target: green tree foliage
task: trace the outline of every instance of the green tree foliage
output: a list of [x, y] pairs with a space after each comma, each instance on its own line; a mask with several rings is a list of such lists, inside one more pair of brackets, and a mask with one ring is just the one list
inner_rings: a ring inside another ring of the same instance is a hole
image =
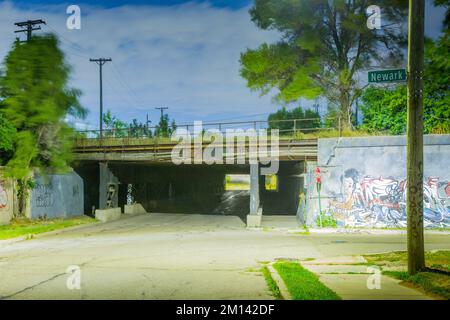
[[[427, 40], [426, 44], [425, 61], [424, 86], [424, 133], [450, 133], [450, 59], [448, 58], [450, 54], [450, 33], [448, 28], [443, 35], [436, 41]], [[407, 114], [406, 116], [407, 104], [407, 90], [405, 84], [392, 89], [372, 86], [366, 89], [363, 95], [361, 108], [363, 113], [364, 118], [362, 127], [371, 131], [386, 131], [392, 134], [402, 134], [406, 132]]]
[[[311, 99], [323, 94], [332, 103], [339, 106], [344, 125], [350, 128], [352, 119], [351, 106], [361, 92], [355, 79], [357, 72], [370, 64], [381, 61], [395, 63], [401, 58], [401, 49], [406, 43], [405, 34], [399, 32], [398, 23], [406, 21], [408, 0], [379, 0], [376, 4], [382, 8], [383, 20], [391, 25], [380, 30], [368, 30], [366, 8], [373, 3], [362, 0], [348, 1], [344, 0], [256, 0], [250, 12], [252, 20], [260, 29], [278, 31], [282, 38], [275, 44], [264, 44], [255, 50], [247, 50], [241, 57], [241, 75], [246, 79], [249, 88], [265, 94], [276, 88], [279, 92], [276, 98], [284, 102], [292, 102], [302, 98]], [[397, 24], [394, 28], [392, 24]]]
[[128, 127], [126, 123], [118, 118], [112, 114], [110, 110], [108, 110], [103, 116], [104, 131], [103, 134], [104, 137], [124, 137], [128, 136]]
[[12, 156], [14, 137], [16, 133], [16, 130], [12, 124], [0, 113], [0, 165], [6, 164]]
[[406, 117], [407, 91], [406, 86], [402, 85], [397, 88], [393, 89], [377, 87], [373, 86], [366, 89], [362, 97], [362, 101], [363, 105], [359, 107], [363, 113], [363, 121], [362, 128], [371, 132], [384, 131], [391, 134], [404, 134], [406, 131]]
[[166, 114], [161, 117], [159, 122], [155, 129], [155, 134], [153, 134], [157, 137], [163, 137], [168, 138], [175, 131], [177, 127], [175, 122], [173, 119], [172, 121], [170, 125], [169, 126], [170, 121], [169, 116]]
[[81, 91], [68, 87], [68, 82], [71, 69], [64, 59], [64, 55], [58, 47], [58, 42], [55, 36], [51, 35], [35, 37], [25, 43], [15, 42], [12, 49], [5, 58], [4, 65], [4, 73], [0, 78], [0, 97], [4, 100], [0, 101], [0, 111], [16, 129], [17, 133], [14, 137], [14, 153], [12, 158], [7, 164], [8, 174], [19, 179], [25, 178], [29, 173], [31, 168], [36, 168], [42, 171], [57, 171], [66, 169], [71, 157], [71, 145], [69, 133], [72, 129], [63, 121], [67, 115], [81, 117], [85, 116], [85, 111], [77, 101]]
[[132, 137], [147, 137], [151, 138], [152, 136], [152, 132], [147, 125], [140, 122], [136, 119], [133, 119], [129, 126], [129, 130], [131, 138]]
[[[270, 114], [268, 118], [269, 124], [269, 129], [279, 129], [281, 133], [291, 131], [294, 129], [294, 120], [298, 120], [295, 124], [296, 130], [306, 129], [305, 132], [311, 132], [312, 130], [307, 129], [313, 129], [320, 128], [321, 121], [320, 120], [320, 115], [314, 111], [308, 109], [304, 111], [302, 107], [298, 107], [291, 110], [288, 110], [284, 107], [275, 113]], [[278, 121], [280, 120], [293, 120], [291, 121]]]

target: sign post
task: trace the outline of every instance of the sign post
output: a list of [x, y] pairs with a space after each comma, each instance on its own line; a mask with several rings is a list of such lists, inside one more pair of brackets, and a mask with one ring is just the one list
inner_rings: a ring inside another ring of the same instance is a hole
[[323, 225], [322, 220], [321, 200], [321, 171], [319, 167], [317, 167], [315, 171], [316, 181], [316, 186], [318, 194], [319, 215], [320, 227], [322, 228]]

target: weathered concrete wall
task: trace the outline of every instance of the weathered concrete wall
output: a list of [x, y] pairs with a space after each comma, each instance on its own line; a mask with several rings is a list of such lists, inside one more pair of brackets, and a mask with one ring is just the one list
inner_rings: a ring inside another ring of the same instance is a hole
[[[340, 226], [406, 227], [406, 139], [403, 135], [397, 137], [375, 137], [320, 139], [319, 144], [318, 164], [322, 172], [322, 211], [335, 218]], [[424, 219], [426, 227], [450, 227], [450, 135], [430, 135], [424, 138]], [[314, 216], [319, 213], [317, 200], [311, 204], [309, 212], [309, 221], [316, 221]], [[314, 187], [312, 199], [317, 199], [317, 191]]]
[[83, 164], [79, 165], [74, 168], [78, 175], [83, 179], [84, 185], [84, 204], [85, 214], [95, 217], [95, 210], [99, 208], [99, 191], [100, 193], [99, 187], [100, 183], [99, 162], [83, 162]]
[[35, 185], [31, 192], [30, 203], [27, 215], [30, 218], [34, 219], [42, 217], [53, 218], [63, 218], [76, 216], [80, 216], [84, 214], [84, 202], [83, 198], [84, 192], [84, 186], [83, 181], [77, 173], [73, 172], [67, 174], [53, 175], [48, 175], [47, 177], [37, 176], [34, 177]]
[[11, 220], [13, 216], [14, 206], [14, 184], [13, 180], [4, 177], [2, 168], [0, 168], [0, 225], [8, 224]]

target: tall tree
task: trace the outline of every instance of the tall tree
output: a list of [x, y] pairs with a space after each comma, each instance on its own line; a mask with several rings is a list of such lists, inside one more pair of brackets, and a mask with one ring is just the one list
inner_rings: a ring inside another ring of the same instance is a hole
[[12, 49], [5, 58], [4, 65], [4, 73], [0, 78], [0, 111], [16, 129], [17, 133], [14, 138], [14, 153], [12, 158], [7, 164], [7, 173], [18, 179], [25, 179], [29, 174], [32, 167], [45, 172], [62, 170], [67, 168], [67, 164], [71, 157], [71, 145], [68, 135], [71, 129], [64, 120], [67, 115], [81, 117], [85, 116], [85, 111], [78, 102], [80, 91], [68, 87], [68, 82], [71, 69], [64, 59], [64, 55], [58, 47], [58, 42], [56, 37], [52, 35], [38, 36], [25, 43], [15, 42]]
[[250, 12], [252, 21], [261, 29], [278, 31], [282, 39], [273, 44], [263, 44], [256, 50], [247, 50], [241, 57], [241, 74], [247, 81], [249, 88], [267, 94], [273, 89], [279, 89], [277, 99], [283, 102], [291, 102], [303, 97], [309, 99], [322, 95], [339, 107], [344, 126], [351, 127], [352, 117], [352, 104], [361, 92], [356, 77], [358, 72], [371, 64], [383, 61], [396, 64], [402, 54], [401, 48], [406, 44], [406, 35], [399, 26], [407, 20], [408, 0], [381, 0], [376, 2], [382, 9], [382, 19], [389, 25], [385, 25], [379, 30], [370, 30], [367, 26], [368, 15], [366, 10], [373, 2], [362, 0], [256, 0]]

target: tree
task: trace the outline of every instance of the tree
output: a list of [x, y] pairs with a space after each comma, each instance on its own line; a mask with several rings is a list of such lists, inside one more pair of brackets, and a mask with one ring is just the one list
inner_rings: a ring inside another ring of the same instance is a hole
[[16, 130], [12, 124], [0, 113], [0, 165], [4, 165], [11, 159], [13, 148], [14, 135], [16, 134]]
[[[295, 126], [296, 130], [301, 131], [304, 129], [315, 129], [320, 128], [320, 115], [314, 111], [308, 109], [304, 110], [300, 107], [295, 108], [289, 111], [284, 107], [275, 113], [270, 114], [268, 118], [269, 124], [269, 129], [277, 129], [281, 131], [281, 133], [290, 131], [291, 133], [294, 128], [294, 120], [298, 120]], [[293, 120], [291, 121], [278, 121], [280, 120]], [[306, 132], [310, 132], [312, 130], [306, 130]]]
[[44, 173], [66, 170], [72, 154], [71, 134], [72, 130], [64, 120], [67, 115], [78, 117], [84, 117], [86, 112], [77, 101], [81, 91], [68, 87], [68, 83], [71, 67], [65, 62], [63, 53], [58, 47], [57, 37], [50, 35], [32, 37], [30, 41], [23, 43], [16, 41], [4, 61], [4, 72], [0, 78], [0, 111], [17, 132], [14, 136], [13, 142], [14, 146], [13, 154], [6, 166], [6, 174], [17, 179], [19, 184], [20, 211], [23, 212], [28, 187], [32, 185], [29, 178], [32, 168]]
[[[450, 61], [448, 58], [450, 50], [450, 32], [448, 30], [438, 39], [434, 42], [428, 39], [426, 42], [425, 59], [424, 96], [424, 133], [450, 133]], [[370, 87], [365, 90], [362, 99], [362, 104], [361, 108], [364, 117], [362, 127], [370, 131], [386, 131], [391, 134], [404, 134], [406, 130], [407, 117], [406, 113], [407, 107], [407, 91], [405, 85], [401, 85], [394, 88]]]
[[373, 63], [386, 60], [395, 65], [402, 55], [401, 49], [406, 43], [406, 36], [398, 27], [393, 27], [406, 19], [407, 15], [408, 0], [381, 0], [376, 3], [383, 9], [383, 21], [388, 21], [390, 25], [378, 30], [370, 30], [367, 26], [367, 7], [372, 3], [362, 0], [331, 0], [255, 0], [255, 4], [250, 11], [252, 21], [261, 29], [278, 31], [281, 35], [281, 40], [274, 44], [264, 44], [255, 50], [247, 50], [241, 57], [241, 75], [246, 79], [249, 88], [266, 94], [276, 88], [279, 92], [275, 99], [285, 102], [292, 102], [302, 98], [312, 99], [320, 95], [327, 97], [329, 101], [339, 106], [344, 126], [351, 127], [352, 117], [351, 106], [361, 92], [356, 76], [359, 71]]
[[174, 120], [173, 119], [171, 123], [169, 126], [170, 121], [169, 116], [166, 114], [161, 117], [159, 122], [155, 129], [155, 137], [166, 137], [164, 138], [170, 137], [170, 136], [176, 129], [176, 124]]
[[103, 124], [104, 122], [106, 132], [104, 132], [104, 136], [107, 137], [126, 137], [128, 129], [127, 128], [127, 124], [113, 115], [112, 114], [110, 110], [109, 110], [104, 114], [103, 115]]
[[139, 138], [140, 137], [147, 137], [151, 138], [152, 136], [152, 132], [147, 125], [140, 122], [136, 119], [133, 119], [131, 123], [129, 124], [129, 128], [130, 136]]

